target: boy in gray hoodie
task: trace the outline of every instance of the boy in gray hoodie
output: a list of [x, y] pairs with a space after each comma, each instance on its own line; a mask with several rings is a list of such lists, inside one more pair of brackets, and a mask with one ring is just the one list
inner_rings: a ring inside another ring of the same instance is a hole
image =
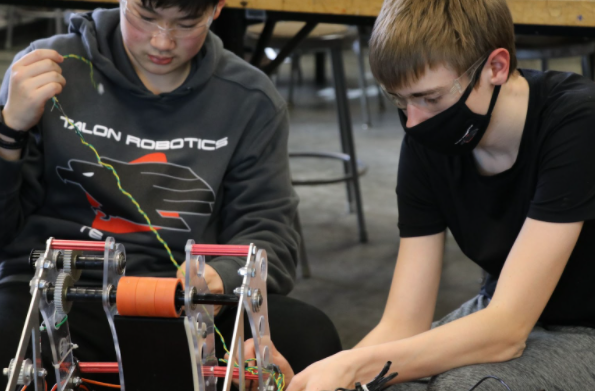
[[[113, 174], [97, 163], [96, 155], [82, 143], [73, 128], [78, 128], [88, 142], [96, 148], [102, 160], [116, 169], [124, 189], [138, 201], [153, 225], [172, 250], [174, 258], [182, 261], [185, 242], [191, 238], [200, 243], [254, 244], [267, 250], [269, 263], [268, 282], [272, 339], [296, 372], [341, 348], [330, 320], [314, 308], [283, 296], [293, 288], [299, 237], [292, 227], [298, 201], [291, 185], [287, 156], [288, 119], [286, 105], [266, 76], [226, 50], [219, 39], [208, 30], [212, 20], [218, 17], [225, 0], [121, 0], [120, 9], [96, 11], [72, 17], [69, 33], [34, 42], [18, 54], [1, 87], [2, 121], [0, 128], [0, 315], [0, 366], [7, 366], [16, 346], [29, 301], [28, 282], [32, 275], [25, 260], [32, 248], [43, 248], [46, 238], [87, 240], [113, 237], [127, 247], [127, 275], [174, 277], [175, 271], [167, 253], [133, 203], [119, 191]], [[79, 360], [108, 361], [114, 358], [111, 337], [101, 310], [76, 305], [69, 316], [74, 341], [82, 347], [76, 352]], [[208, 261], [205, 276], [212, 293], [230, 293], [242, 283], [237, 271], [245, 260], [233, 257], [218, 257]], [[225, 311], [214, 320], [224, 334], [231, 331], [233, 316]], [[57, 96], [64, 111], [52, 110], [53, 96]], [[85, 284], [99, 283], [99, 275], [90, 275]], [[95, 72], [91, 75], [89, 65], [77, 58], [89, 59]], [[317, 334], [306, 332], [315, 323]], [[298, 336], [311, 340], [300, 344]]]

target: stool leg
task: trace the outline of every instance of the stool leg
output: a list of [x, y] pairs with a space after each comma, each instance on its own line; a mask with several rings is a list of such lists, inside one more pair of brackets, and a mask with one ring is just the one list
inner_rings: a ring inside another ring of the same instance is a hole
[[305, 240], [303, 235], [301, 223], [299, 215], [299, 212], [296, 212], [294, 223], [294, 227], [298, 233], [300, 237], [299, 260], [301, 264], [302, 274], [303, 278], [307, 279], [311, 277], [311, 272], [308, 258], [306, 250]]
[[[336, 79], [338, 77], [334, 65], [331, 60], [331, 64], [333, 67], [333, 85], [335, 88], [335, 92], [340, 131], [341, 151], [350, 156], [349, 149], [347, 145], [346, 134], [343, 123], [341, 119], [345, 117], [342, 115], [343, 106], [339, 104], [338, 93]], [[345, 181], [347, 201], [347, 212], [351, 214], [354, 212], [353, 197], [354, 190], [351, 181]], [[351, 176], [351, 169], [350, 162], [343, 162], [345, 176]], [[348, 112], [349, 123], [351, 127], [351, 118]], [[331, 50], [330, 56], [332, 60], [333, 54]], [[341, 55], [341, 62], [342, 60], [342, 53]], [[343, 83], [345, 80], [343, 76]]]
[[325, 68], [325, 59], [326, 53], [324, 52], [316, 52], [315, 55], [315, 83], [320, 86], [324, 85], [326, 81]]
[[363, 119], [363, 128], [366, 129], [371, 127], [371, 117], [368, 97], [367, 94], [367, 84], [365, 74], [365, 63], [364, 58], [363, 47], [364, 40], [360, 31], [358, 35], [358, 39], [354, 43], [354, 50], [356, 53], [358, 61], [358, 74], [359, 82], [362, 93], [360, 98], [362, 115]]
[[586, 56], [582, 56], [581, 63], [582, 61], [582, 72], [583, 76], [592, 80], [592, 78], [593, 80], [591, 59], [589, 55], [584, 55]]
[[55, 30], [57, 35], [59, 35], [63, 33], [64, 15], [61, 9], [60, 10], [59, 8], [54, 10], [55, 16], [54, 18], [56, 26], [55, 25], [56, 30]]
[[16, 6], [8, 6], [8, 8], [6, 12], [6, 19], [7, 25], [6, 29], [7, 33], [6, 34], [5, 49], [8, 50], [12, 48], [13, 31], [14, 27], [15, 20], [15, 10]]
[[295, 55], [293, 55], [289, 57], [291, 62], [290, 71], [289, 87], [288, 94], [288, 102], [287, 102], [289, 106], [293, 106], [294, 100], [295, 77], [297, 71], [296, 66], [297, 62], [295, 61], [297, 60]]
[[376, 81], [375, 83], [377, 90], [378, 97], [379, 109], [380, 111], [384, 111], [386, 108], [385, 102], [384, 98], [383, 93], [380, 86]]
[[333, 72], [333, 77], [336, 95], [338, 117], [339, 121], [341, 136], [346, 148], [346, 152], [350, 157], [349, 168], [352, 178], [349, 182], [355, 204], [358, 222], [360, 242], [364, 243], [368, 241], [363, 210], [363, 206], [360, 188], [358, 170], [358, 165], [353, 137], [351, 119], [349, 109], [349, 103], [347, 95], [346, 82], [343, 63], [342, 52], [340, 46], [334, 46], [331, 50], [331, 57]]

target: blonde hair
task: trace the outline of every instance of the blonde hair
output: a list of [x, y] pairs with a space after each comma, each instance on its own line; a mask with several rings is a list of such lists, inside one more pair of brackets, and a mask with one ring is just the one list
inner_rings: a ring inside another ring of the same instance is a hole
[[372, 71], [376, 79], [388, 89], [395, 90], [408, 86], [421, 78], [428, 67], [432, 69], [440, 65], [445, 65], [462, 74], [481, 58], [486, 56], [496, 49], [501, 48], [507, 49], [510, 54], [510, 66], [509, 75], [513, 73], [517, 66], [514, 38], [514, 27], [511, 14], [505, 0], [385, 0], [379, 16], [374, 26], [370, 43], [370, 62]]

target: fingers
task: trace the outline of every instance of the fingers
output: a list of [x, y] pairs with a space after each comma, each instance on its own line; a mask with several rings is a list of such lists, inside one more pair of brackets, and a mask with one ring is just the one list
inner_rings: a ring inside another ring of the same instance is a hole
[[33, 51], [14, 63], [11, 67], [8, 96], [3, 112], [4, 119], [6, 125], [16, 130], [28, 130], [37, 124], [43, 113], [46, 102], [55, 95], [61, 93], [66, 83], [60, 65], [63, 61], [62, 55], [53, 50], [42, 49]]
[[222, 280], [220, 276], [217, 272], [211, 265], [205, 264], [205, 279], [211, 293], [220, 294], [224, 293], [224, 285]]
[[63, 88], [61, 84], [55, 83], [50, 83], [43, 86], [36, 90], [36, 95], [37, 95], [34, 99], [35, 101], [43, 103], [55, 96], [61, 93]]
[[257, 358], [256, 357], [254, 339], [250, 339], [246, 340], [244, 344], [245, 354], [245, 360]]
[[12, 77], [18, 79], [27, 80], [35, 77], [41, 75], [48, 73], [52, 73], [62, 74], [62, 68], [54, 61], [49, 59], [45, 59], [26, 66], [15, 63], [12, 68]]
[[49, 84], [58, 84], [60, 87], [60, 92], [66, 84], [66, 80], [60, 73], [51, 71], [53, 72], [45, 73], [41, 74], [27, 81], [28, 86], [27, 89], [34, 91]]
[[37, 49], [28, 54], [24, 56], [18, 61], [13, 65], [18, 66], [27, 66], [32, 64], [38, 62], [45, 60], [50, 60], [56, 63], [62, 63], [64, 60], [63, 56], [58, 53], [57, 51], [49, 49]]

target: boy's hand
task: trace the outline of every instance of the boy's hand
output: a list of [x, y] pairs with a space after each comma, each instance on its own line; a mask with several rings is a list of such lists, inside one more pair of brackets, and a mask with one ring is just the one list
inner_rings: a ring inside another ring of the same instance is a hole
[[[205, 264], [205, 271], [204, 276], [208, 287], [211, 293], [216, 294], [224, 294], [224, 287], [222, 279], [212, 266]], [[184, 283], [185, 277], [181, 270], [185, 271], [186, 266], [184, 261], [181, 265], [177, 272], [177, 278], [180, 278]], [[215, 316], [217, 315], [221, 309], [222, 306], [219, 305], [214, 307]], [[191, 270], [192, 278], [197, 278], [196, 276], [197, 270]]]
[[[271, 341], [272, 353], [270, 356], [270, 363], [277, 365], [284, 377], [286, 387], [290, 383], [294, 376], [294, 372], [290, 365], [283, 355], [279, 352]], [[253, 339], [247, 339], [244, 344], [245, 360], [256, 358], [254, 341]], [[258, 391], [258, 380], [246, 380], [246, 391]], [[233, 382], [237, 389], [239, 387], [239, 383], [237, 379], [234, 379]], [[256, 361], [252, 361], [247, 365], [252, 367], [256, 366]], [[228, 355], [226, 353], [226, 359], [229, 359]]]
[[66, 83], [59, 65], [64, 61], [63, 57], [55, 50], [41, 49], [29, 53], [12, 65], [9, 84], [8, 99], [2, 113], [4, 122], [8, 127], [19, 131], [28, 130], [35, 126], [41, 118], [47, 101], [61, 92]]

